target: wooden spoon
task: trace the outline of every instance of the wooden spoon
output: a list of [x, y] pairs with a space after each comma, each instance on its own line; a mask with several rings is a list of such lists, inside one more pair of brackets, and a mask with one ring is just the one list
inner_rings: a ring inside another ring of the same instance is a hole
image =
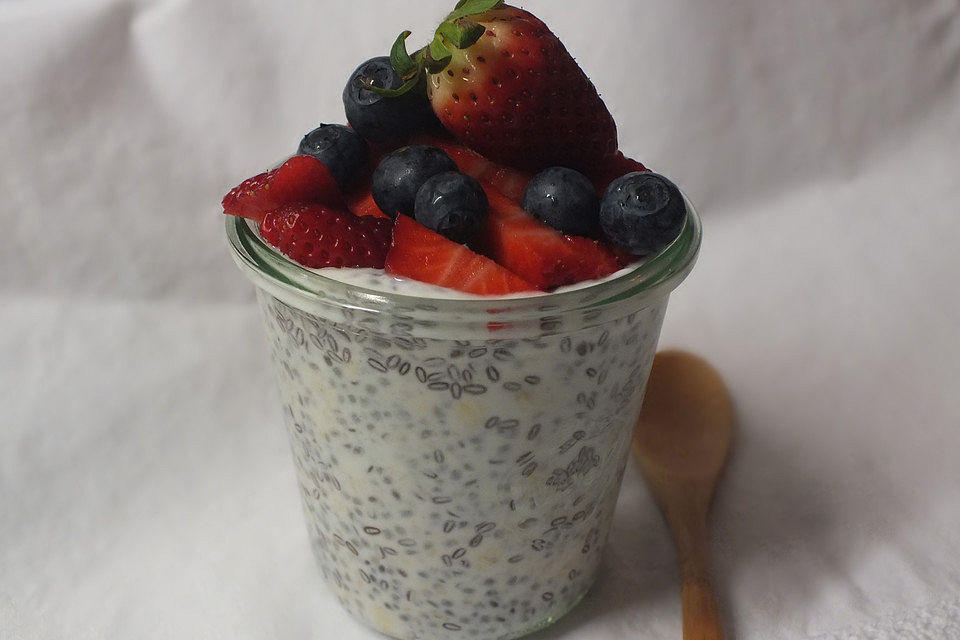
[[634, 440], [633, 449], [652, 494], [664, 515], [677, 548], [681, 579], [683, 630], [683, 640], [722, 640], [724, 636], [717, 600], [712, 583], [707, 535], [707, 513], [731, 444], [733, 425], [733, 411], [729, 395], [719, 374], [702, 358], [679, 351], [667, 351], [656, 354]]

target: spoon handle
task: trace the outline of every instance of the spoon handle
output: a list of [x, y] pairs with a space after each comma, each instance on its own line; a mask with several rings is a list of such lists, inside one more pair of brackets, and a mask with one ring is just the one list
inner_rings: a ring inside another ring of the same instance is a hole
[[721, 616], [711, 574], [705, 519], [693, 519], [673, 528], [680, 558], [680, 571], [681, 577], [683, 640], [725, 640]]
[[682, 583], [682, 606], [683, 636], [684, 640], [723, 640], [724, 638], [718, 604], [710, 579], [706, 576], [689, 575], [684, 577]]

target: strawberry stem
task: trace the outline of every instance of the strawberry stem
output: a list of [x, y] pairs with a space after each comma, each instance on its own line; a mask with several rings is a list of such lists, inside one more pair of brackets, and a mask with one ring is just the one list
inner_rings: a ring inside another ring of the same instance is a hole
[[391, 49], [390, 56], [391, 64], [401, 78], [405, 80], [404, 84], [395, 90], [376, 86], [370, 81], [368, 88], [383, 97], [400, 97], [417, 85], [424, 73], [436, 74], [444, 70], [453, 57], [448, 44], [457, 49], [465, 49], [476, 43], [486, 30], [484, 26], [466, 18], [490, 11], [503, 5], [505, 0], [460, 0], [453, 11], [436, 30], [434, 38], [427, 46], [410, 56], [406, 48], [406, 40], [412, 33], [408, 30], [403, 31], [396, 39]]

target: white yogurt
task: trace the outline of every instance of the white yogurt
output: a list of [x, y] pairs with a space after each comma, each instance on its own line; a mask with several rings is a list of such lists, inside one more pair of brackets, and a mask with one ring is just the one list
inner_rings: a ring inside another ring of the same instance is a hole
[[[385, 313], [371, 323], [359, 322], [345, 309], [341, 318], [323, 318], [294, 309], [262, 291], [259, 296], [272, 348], [311, 541], [324, 577], [339, 601], [358, 618], [390, 636], [413, 640], [500, 640], [522, 636], [555, 620], [578, 603], [596, 575], [627, 458], [632, 431], [666, 307], [666, 299], [626, 316], [587, 328], [506, 340], [478, 331], [455, 340], [419, 337]], [[374, 270], [320, 270], [323, 275], [361, 287], [446, 299], [477, 298], [419, 282], [396, 279]]]

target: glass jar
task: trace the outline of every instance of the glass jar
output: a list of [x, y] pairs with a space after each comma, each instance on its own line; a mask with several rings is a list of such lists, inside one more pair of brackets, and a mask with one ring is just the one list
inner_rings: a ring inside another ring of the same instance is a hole
[[298, 266], [264, 243], [248, 221], [229, 217], [226, 228], [236, 262], [256, 286], [272, 352], [311, 543], [321, 571], [332, 593], [355, 617], [382, 633], [401, 639], [436, 640], [460, 637], [482, 640], [517, 638], [555, 621], [580, 601], [596, 576], [670, 293], [692, 269], [701, 241], [700, 219], [688, 202], [688, 217], [680, 237], [636, 269], [579, 290], [528, 297], [452, 299], [416, 297], [347, 285]]

